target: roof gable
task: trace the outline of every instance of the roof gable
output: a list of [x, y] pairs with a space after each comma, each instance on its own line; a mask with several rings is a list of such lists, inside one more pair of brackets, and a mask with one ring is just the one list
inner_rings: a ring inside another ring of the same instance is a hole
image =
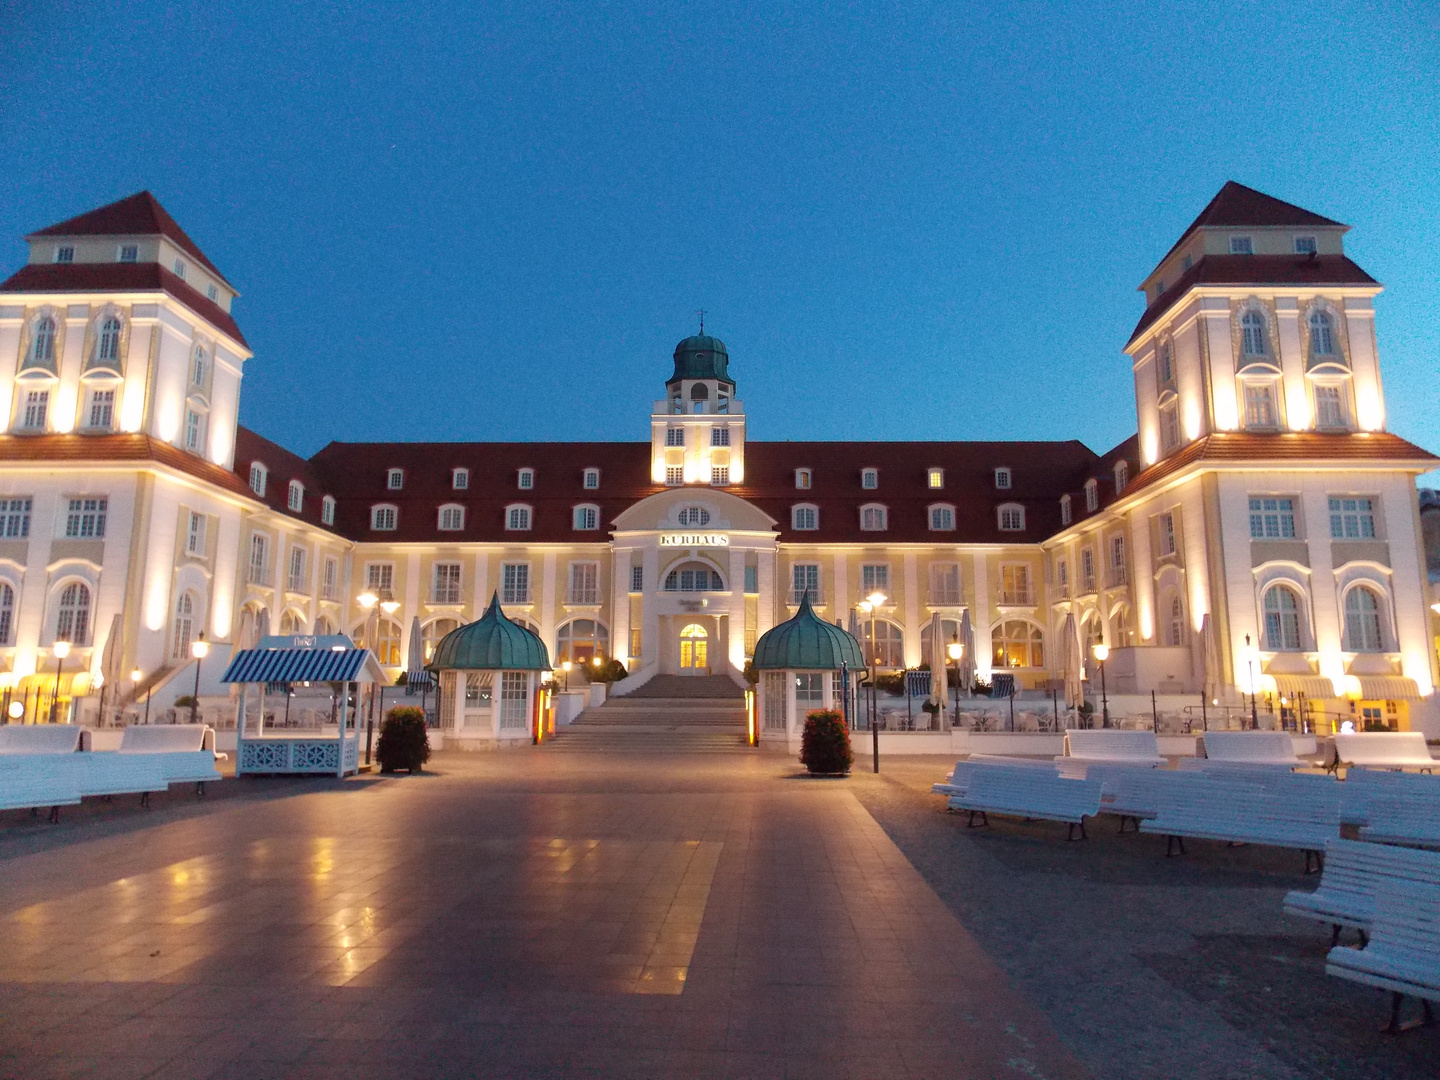
[[1220, 190], [1186, 229], [1157, 266], [1168, 258], [1199, 228], [1239, 227], [1257, 228], [1274, 227], [1326, 227], [1348, 229], [1346, 225], [1231, 180], [1225, 183]]

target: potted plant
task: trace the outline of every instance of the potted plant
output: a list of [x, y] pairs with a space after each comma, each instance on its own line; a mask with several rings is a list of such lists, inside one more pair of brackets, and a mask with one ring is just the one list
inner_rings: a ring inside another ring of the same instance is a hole
[[403, 769], [413, 774], [421, 771], [430, 754], [424, 713], [420, 708], [413, 706], [398, 706], [390, 710], [382, 724], [376, 750], [376, 756], [382, 773], [391, 773]]
[[811, 775], [844, 775], [848, 773], [854, 759], [848, 730], [843, 715], [835, 710], [816, 710], [807, 714], [802, 734], [802, 746], [800, 759]]

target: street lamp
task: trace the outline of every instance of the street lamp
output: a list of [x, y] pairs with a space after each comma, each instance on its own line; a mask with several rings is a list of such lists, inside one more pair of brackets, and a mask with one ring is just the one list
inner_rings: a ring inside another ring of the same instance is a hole
[[871, 718], [873, 772], [879, 773], [878, 701], [877, 696], [877, 679], [880, 660], [877, 647], [876, 624], [878, 611], [887, 599], [884, 593], [877, 590], [867, 596], [864, 602], [859, 606], [870, 615], [871, 655], [873, 659], [871, 679]]
[[195, 724], [197, 720], [201, 665], [204, 658], [208, 653], [209, 648], [202, 631], [196, 641], [191, 644], [191, 651], [196, 660], [194, 691], [192, 695], [191, 714], [190, 723]]
[[1108, 706], [1108, 696], [1106, 688], [1105, 671], [1105, 662], [1109, 654], [1109, 647], [1104, 643], [1103, 637], [1092, 646], [1093, 654], [1099, 665], [1102, 685], [1102, 727], [1109, 729]]
[[[132, 682], [135, 686], [137, 693], [143, 676], [143, 671], [137, 667], [131, 671]], [[147, 692], [144, 723], [148, 726], [148, 721], [151, 695]]]
[[51, 723], [57, 723], [58, 707], [63, 661], [70, 653], [71, 645], [69, 641], [61, 640], [55, 642], [53, 649], [57, 662], [57, 671], [50, 718]]
[[958, 682], [960, 663], [963, 656], [963, 644], [958, 641], [958, 635], [954, 635], [952, 642], [945, 648], [948, 659], [954, 663], [957, 669], [957, 683], [955, 695], [954, 716], [954, 723], [958, 726], [958, 713], [959, 691]]
[[572, 666], [571, 660], [564, 660], [561, 665], [564, 675], [564, 690], [568, 693], [568, 676]]
[[1251, 647], [1251, 635], [1245, 634], [1246, 655], [1250, 679], [1252, 723], [1252, 730], [1258, 730], [1258, 716], [1256, 704], [1255, 661], [1255, 651]]

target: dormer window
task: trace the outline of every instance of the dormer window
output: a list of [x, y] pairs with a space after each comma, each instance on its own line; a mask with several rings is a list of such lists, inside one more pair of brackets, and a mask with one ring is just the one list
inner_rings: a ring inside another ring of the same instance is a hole
[[1182, 272], [1190, 270], [1193, 265], [1193, 260], [1192, 256], [1187, 254], [1182, 259]]
[[1296, 236], [1294, 239], [1294, 249], [1296, 254], [1311, 255], [1316, 255], [1318, 250], [1316, 237], [1312, 235]]
[[888, 514], [886, 506], [875, 504], [862, 506], [860, 514], [860, 527], [862, 531], [885, 531], [888, 526]]
[[136, 263], [138, 260], [138, 246], [133, 244], [121, 245], [118, 250], [117, 261], [121, 263]]
[[393, 531], [397, 528], [398, 510], [394, 505], [378, 505], [372, 507], [372, 516], [371, 529], [378, 531]]
[[818, 529], [818, 508], [812, 504], [799, 504], [792, 507], [792, 529], [799, 531], [813, 531]]
[[1164, 280], [1162, 279], [1156, 282], [1154, 289], [1154, 296], [1157, 301], [1164, 293], [1166, 286]]
[[588, 490], [595, 490], [599, 488], [600, 484], [600, 470], [597, 468], [586, 468], [583, 473], [583, 487]]
[[534, 469], [526, 468], [518, 470], [517, 481], [517, 487], [521, 490], [530, 490], [534, 488], [535, 474]]
[[470, 473], [468, 469], [462, 467], [452, 469], [452, 490], [467, 490], [469, 486]]
[[253, 462], [250, 468], [249, 477], [249, 484], [253, 492], [258, 496], [263, 498], [266, 491], [268, 472], [265, 466], [258, 462]]
[[805, 468], [795, 469], [795, 488], [798, 490], [809, 490], [812, 486], [812, 470]]
[[941, 468], [933, 468], [927, 469], [927, 485], [929, 489], [936, 490], [943, 489], [944, 485], [944, 470]]
[[1122, 459], [1115, 464], [1114, 469], [1114, 478], [1115, 490], [1118, 495], [1128, 484], [1128, 462]]
[[599, 529], [599, 508], [592, 504], [586, 504], [573, 507], [573, 528], [578, 531], [590, 531]]
[[873, 490], [878, 488], [878, 470], [873, 468], [862, 469], [861, 478], [862, 489]]
[[404, 469], [392, 468], [387, 471], [387, 488], [390, 490], [402, 490], [404, 483]]
[[532, 510], [528, 505], [513, 505], [506, 508], [506, 530], [511, 531], [528, 531], [531, 527]]
[[1012, 471], [1007, 467], [1002, 467], [994, 469], [994, 485], [997, 490], [1009, 490], [1012, 486]]
[[291, 480], [288, 485], [287, 500], [287, 506], [289, 510], [298, 513], [303, 509], [304, 487], [299, 481]]
[[329, 526], [334, 526], [335, 516], [336, 500], [331, 496], [327, 495], [322, 498], [321, 519], [322, 524]]
[[1099, 505], [1098, 494], [1098, 483], [1095, 479], [1091, 478], [1084, 484], [1085, 499], [1087, 512], [1093, 512], [1097, 510]]
[[437, 526], [440, 531], [460, 531], [464, 529], [465, 512], [464, 507], [454, 504], [447, 504], [439, 508]]
[[1244, 235], [1230, 237], [1229, 247], [1231, 255], [1253, 255], [1253, 240], [1251, 236]]
[[929, 522], [930, 531], [953, 531], [955, 527], [955, 509], [952, 505], [944, 504], [937, 504], [930, 507], [928, 512]]
[[173, 271], [177, 277], [184, 280], [186, 273], [186, 265], [182, 260], [176, 259], [173, 264]]
[[62, 264], [69, 264], [74, 262], [75, 249], [72, 245], [57, 246], [55, 253], [55, 262]]
[[212, 302], [218, 302], [218, 288], [213, 284], [207, 284], [206, 289], [206, 297]]
[[1025, 514], [1023, 506], [1016, 504], [1004, 504], [997, 509], [998, 526], [1000, 530], [1010, 532], [1021, 531], [1025, 530]]
[[1073, 519], [1072, 501], [1070, 495], [1066, 494], [1061, 497], [1060, 502], [1060, 513], [1062, 526], [1067, 526], [1071, 524]]

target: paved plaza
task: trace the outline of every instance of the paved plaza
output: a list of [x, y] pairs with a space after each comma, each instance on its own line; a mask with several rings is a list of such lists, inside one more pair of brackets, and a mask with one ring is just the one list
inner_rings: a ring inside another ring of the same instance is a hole
[[1010, 822], [971, 831], [927, 792], [945, 763], [901, 758], [843, 781], [803, 779], [789, 758], [758, 752], [654, 756], [566, 752], [559, 744], [537, 750], [435, 756], [425, 776], [226, 781], [201, 801], [177, 787], [146, 812], [127, 799], [69, 809], [59, 827], [17, 812], [0, 815], [0, 1078], [672, 1076], [797, 1077], [1431, 1077], [1440, 1051], [1436, 1030], [1383, 1039], [1381, 995], [1323, 976], [1328, 931], [1284, 918], [1279, 898], [1305, 881], [1294, 853], [1196, 844], [1189, 858], [1164, 860], [1162, 842], [1093, 824], [1089, 843], [1064, 844], [1064, 826]]

